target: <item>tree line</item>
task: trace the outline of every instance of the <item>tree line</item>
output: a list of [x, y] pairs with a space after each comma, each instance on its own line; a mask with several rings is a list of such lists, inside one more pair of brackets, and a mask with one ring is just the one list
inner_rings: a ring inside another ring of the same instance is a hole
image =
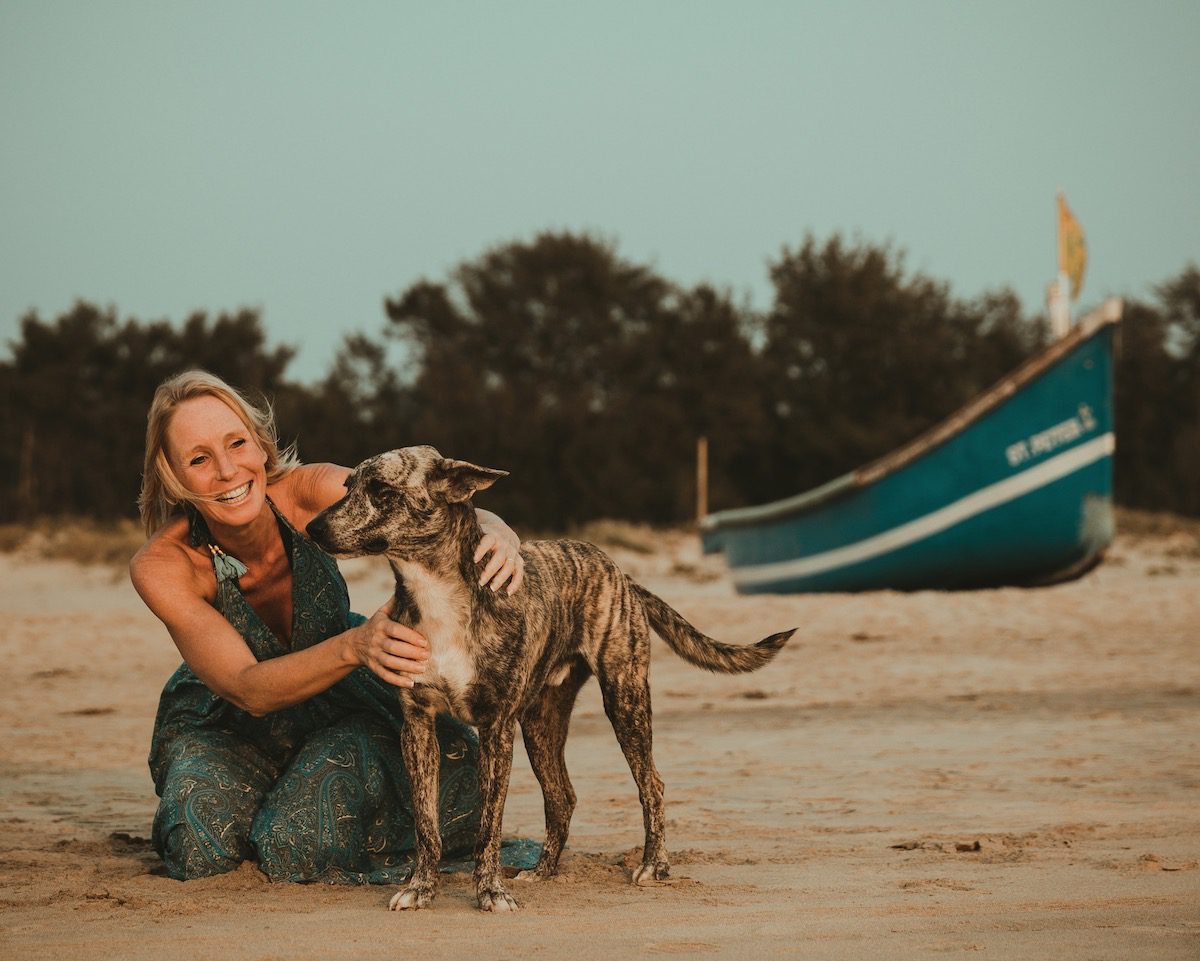
[[[691, 518], [695, 502], [694, 455], [697, 436], [709, 438], [710, 507], [718, 510], [791, 495], [844, 473], [922, 432], [1046, 344], [1042, 318], [1024, 315], [1016, 295], [1004, 289], [968, 301], [953, 297], [947, 284], [905, 269], [902, 254], [885, 246], [833, 237], [785, 249], [768, 265], [775, 296], [768, 311], [755, 311], [729, 291], [706, 285], [687, 288], [621, 256], [613, 244], [582, 233], [544, 233], [529, 241], [506, 243], [461, 264], [440, 281], [420, 280], [386, 301], [380, 330], [347, 336], [322, 379], [304, 385], [287, 376], [295, 348], [269, 342], [258, 313], [195, 314], [180, 324], [128, 319], [84, 301], [51, 322], [29, 313], [0, 368], [0, 522], [50, 515], [134, 516], [147, 409], [157, 383], [183, 368], [202, 367], [274, 405], [282, 439], [297, 444], [303, 459], [351, 465], [375, 452], [412, 443], [432, 443], [445, 453], [513, 473], [485, 495], [486, 505], [526, 529], [560, 529], [600, 517], [673, 524]], [[1200, 270], [1193, 265], [1156, 288], [1153, 300], [1127, 302], [1117, 369], [1117, 498], [1127, 506], [1200, 514]]]

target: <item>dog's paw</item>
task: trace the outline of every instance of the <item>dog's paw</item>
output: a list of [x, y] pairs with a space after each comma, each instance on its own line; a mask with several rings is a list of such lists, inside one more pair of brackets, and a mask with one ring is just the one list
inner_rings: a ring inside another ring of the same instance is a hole
[[488, 912], [514, 912], [519, 910], [519, 905], [504, 889], [491, 889], [478, 893], [478, 906], [480, 910]]
[[669, 863], [664, 861], [649, 863], [643, 863], [632, 873], [632, 884], [639, 886], [648, 886], [667, 879], [669, 875]]
[[429, 907], [433, 899], [433, 890], [425, 886], [409, 886], [394, 895], [389, 904], [389, 909], [394, 911], [403, 910], [416, 910]]
[[547, 867], [539, 864], [536, 868], [519, 871], [513, 878], [518, 881], [533, 882], [544, 881], [557, 875], [557, 867], [553, 866]]

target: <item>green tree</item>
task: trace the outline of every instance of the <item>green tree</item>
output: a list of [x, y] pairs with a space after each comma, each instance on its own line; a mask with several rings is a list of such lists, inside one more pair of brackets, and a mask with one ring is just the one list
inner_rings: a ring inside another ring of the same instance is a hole
[[282, 385], [277, 396], [276, 409], [281, 436], [295, 441], [302, 458], [309, 461], [331, 462], [351, 466], [376, 453], [413, 443], [412, 426], [416, 414], [411, 390], [402, 385], [399, 374], [389, 361], [387, 344], [374, 341], [361, 333], [345, 337], [326, 377], [311, 387], [292, 384]]
[[4, 399], [3, 449], [9, 453], [0, 463], [0, 489], [4, 490], [2, 516], [5, 521], [42, 514], [80, 514], [101, 517], [133, 516], [139, 487], [147, 410], [156, 385], [168, 375], [192, 367], [205, 367], [239, 387], [269, 395], [278, 389], [293, 352], [290, 347], [267, 348], [257, 313], [244, 311], [210, 320], [202, 312], [193, 315], [178, 329], [165, 322], [118, 321], [115, 311], [80, 302], [54, 322], [44, 322], [34, 312], [21, 319], [21, 337], [12, 346], [13, 359], [0, 365], [0, 397]]
[[901, 255], [886, 247], [862, 243], [849, 246], [837, 234], [821, 245], [810, 235], [798, 250], [785, 249], [770, 269], [776, 300], [766, 319], [762, 369], [769, 386], [768, 406], [778, 455], [773, 471], [773, 496], [784, 496], [824, 482], [881, 455], [939, 421], [1027, 356], [1040, 343], [1037, 328], [1022, 318], [1016, 297], [1006, 290], [966, 304], [952, 299], [947, 285], [918, 274], [906, 276]]
[[444, 453], [511, 470], [514, 476], [489, 491], [489, 502], [512, 520], [557, 528], [601, 516], [662, 521], [687, 519], [694, 503], [693, 454], [697, 433], [719, 431], [724, 463], [756, 435], [735, 425], [739, 417], [758, 418], [762, 407], [744, 399], [757, 382], [740, 315], [727, 296], [706, 288], [684, 293], [648, 268], [620, 258], [611, 244], [585, 235], [546, 232], [528, 243], [509, 243], [455, 269], [448, 284], [418, 283], [385, 305], [395, 334], [413, 352], [419, 372], [415, 380], [413, 438], [435, 443]]
[[1127, 300], [1121, 329], [1116, 375], [1116, 494], [1119, 503], [1148, 510], [1178, 512], [1194, 516], [1200, 515], [1200, 352], [1200, 269], [1191, 265], [1156, 288], [1156, 303]]

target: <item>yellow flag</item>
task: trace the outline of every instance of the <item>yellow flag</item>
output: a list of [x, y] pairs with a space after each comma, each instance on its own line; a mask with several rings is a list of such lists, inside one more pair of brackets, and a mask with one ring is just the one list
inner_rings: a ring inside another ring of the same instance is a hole
[[1057, 197], [1058, 209], [1058, 245], [1059, 271], [1066, 274], [1070, 281], [1070, 296], [1072, 300], [1078, 297], [1082, 284], [1087, 261], [1087, 247], [1082, 228], [1068, 207], [1063, 193], [1059, 192]]

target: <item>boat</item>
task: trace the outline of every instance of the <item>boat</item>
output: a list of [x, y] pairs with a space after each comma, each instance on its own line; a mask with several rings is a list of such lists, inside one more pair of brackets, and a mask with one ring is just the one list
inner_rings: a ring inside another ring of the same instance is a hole
[[777, 502], [715, 513], [700, 519], [704, 552], [723, 552], [739, 593], [837, 592], [974, 588], [1050, 584], [1080, 576], [1099, 562], [1113, 537], [1113, 352], [1122, 301], [1110, 298], [1041, 352], [929, 431], [885, 456], [820, 487]]

